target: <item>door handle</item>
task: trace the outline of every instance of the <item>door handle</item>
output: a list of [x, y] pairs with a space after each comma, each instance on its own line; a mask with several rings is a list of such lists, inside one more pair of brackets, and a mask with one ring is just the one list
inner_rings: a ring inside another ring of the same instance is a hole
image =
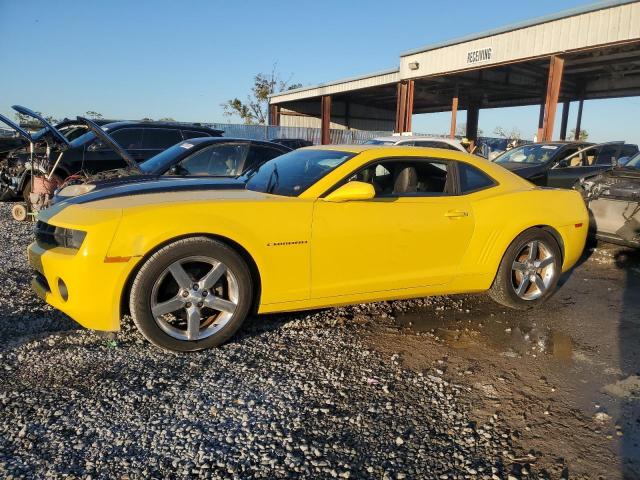
[[445, 217], [450, 218], [460, 218], [469, 216], [467, 211], [455, 210], [451, 210], [445, 213]]

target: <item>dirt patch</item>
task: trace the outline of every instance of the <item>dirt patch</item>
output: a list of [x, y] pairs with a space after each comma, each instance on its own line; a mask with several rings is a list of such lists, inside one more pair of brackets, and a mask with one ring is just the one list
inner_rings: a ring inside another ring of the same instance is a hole
[[372, 347], [388, 355], [398, 355], [405, 366], [418, 371], [436, 367], [450, 380], [467, 386], [471, 389], [472, 411], [480, 423], [497, 414], [513, 428], [511, 436], [529, 455], [529, 461], [555, 478], [569, 475], [573, 478], [638, 478], [640, 474], [640, 355], [640, 280], [637, 253], [600, 244], [587, 255], [579, 266], [562, 280], [563, 285], [552, 299], [541, 309], [519, 312], [504, 309], [482, 296], [462, 296], [442, 299], [412, 311], [396, 311], [372, 325], [367, 341]]

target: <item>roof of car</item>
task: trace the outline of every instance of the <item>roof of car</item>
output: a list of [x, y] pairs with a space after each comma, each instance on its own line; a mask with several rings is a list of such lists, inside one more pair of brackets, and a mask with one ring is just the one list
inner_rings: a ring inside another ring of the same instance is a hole
[[117, 121], [103, 125], [106, 130], [111, 130], [125, 126], [141, 126], [153, 128], [159, 128], [168, 127], [191, 130], [222, 133], [224, 131], [211, 128], [206, 126], [194, 124], [174, 122], [143, 121], [142, 121]]
[[196, 145], [204, 143], [214, 143], [237, 142], [244, 142], [274, 147], [283, 150], [289, 151], [290, 148], [284, 145], [272, 142], [260, 140], [256, 140], [243, 138], [221, 137], [192, 137], [180, 143], [190, 143]]

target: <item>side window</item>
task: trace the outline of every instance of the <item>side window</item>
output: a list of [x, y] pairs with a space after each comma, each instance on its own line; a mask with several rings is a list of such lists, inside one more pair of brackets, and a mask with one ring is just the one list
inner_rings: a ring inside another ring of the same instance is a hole
[[121, 146], [125, 149], [129, 150], [142, 149], [142, 142], [143, 130], [139, 128], [123, 128], [111, 133], [111, 137]]
[[415, 141], [415, 146], [424, 147], [439, 148], [443, 149], [456, 150], [458, 149], [456, 149], [446, 142], [432, 141]]
[[614, 145], [607, 145], [602, 147], [601, 147], [598, 153], [595, 163], [597, 165], [612, 165], [613, 158], [617, 158], [617, 154], [618, 146]]
[[579, 148], [568, 148], [562, 152], [561, 158], [563, 159], [559, 165], [561, 168], [572, 167], [578, 167], [582, 166], [583, 161], [582, 160], [582, 154], [575, 155], [579, 150]]
[[181, 173], [185, 175], [202, 176], [236, 176], [242, 173], [243, 167], [248, 149], [248, 144], [240, 144], [226, 143], [208, 146], [189, 156], [180, 163]]
[[252, 145], [249, 150], [243, 170], [246, 170], [254, 167], [283, 154], [283, 152], [274, 148], [269, 147], [260, 145]]
[[597, 156], [597, 149], [593, 148], [583, 152], [582, 156], [583, 156], [584, 161], [583, 165], [586, 166], [591, 166], [595, 164], [595, 160]]
[[210, 135], [205, 132], [196, 131], [188, 130], [182, 130], [182, 135], [185, 140], [191, 138], [205, 137], [209, 137]]
[[473, 166], [463, 163], [458, 163], [458, 170], [460, 178], [460, 182], [461, 192], [464, 194], [473, 192], [494, 186], [496, 184], [495, 181], [483, 172]]
[[449, 195], [453, 194], [452, 176], [450, 174], [450, 164], [446, 161], [408, 159], [404, 160], [390, 160], [378, 162], [368, 166], [358, 172], [347, 180], [371, 183], [376, 191], [376, 197], [419, 196], [426, 196]]
[[638, 147], [635, 145], [625, 145], [621, 147], [620, 157], [631, 157], [635, 155], [638, 151]]
[[156, 128], [144, 128], [143, 143], [143, 147], [141, 148], [148, 149], [163, 150], [183, 140], [178, 130], [174, 129]]

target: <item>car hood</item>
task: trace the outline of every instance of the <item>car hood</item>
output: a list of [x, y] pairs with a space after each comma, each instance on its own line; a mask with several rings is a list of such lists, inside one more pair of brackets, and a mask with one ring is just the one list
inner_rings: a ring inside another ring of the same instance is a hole
[[108, 199], [151, 194], [166, 194], [176, 192], [188, 192], [222, 190], [244, 190], [245, 182], [235, 178], [222, 178], [166, 177], [151, 175], [134, 175], [136, 176], [118, 177], [95, 182], [96, 188], [88, 193], [72, 197], [61, 197], [55, 205], [85, 204]]

